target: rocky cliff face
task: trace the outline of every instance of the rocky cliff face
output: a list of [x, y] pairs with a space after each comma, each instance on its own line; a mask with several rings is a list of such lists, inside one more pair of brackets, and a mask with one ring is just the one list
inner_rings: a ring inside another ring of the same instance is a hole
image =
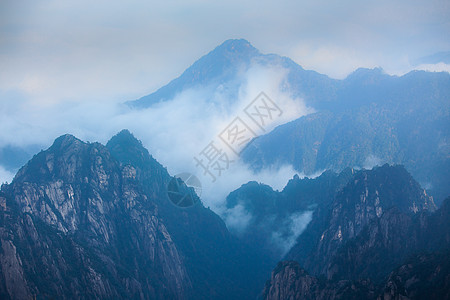
[[450, 218], [450, 211], [447, 207], [443, 207], [434, 214], [424, 212], [413, 215], [402, 213], [398, 208], [393, 208], [387, 211], [378, 219], [374, 220], [366, 226], [356, 238], [352, 239], [339, 249], [327, 267], [327, 277], [335, 279], [355, 279], [370, 278], [377, 282], [384, 280], [388, 272], [401, 264], [413, 254], [427, 252], [441, 251], [450, 247], [450, 226], [448, 222]]
[[252, 247], [243, 244], [231, 235], [221, 218], [209, 209], [200, 204], [186, 209], [177, 208], [169, 201], [166, 188], [171, 178], [166, 169], [157, 162], [142, 145], [127, 131], [122, 131], [108, 142], [106, 146], [112, 155], [121, 165], [130, 166], [136, 170], [136, 177], [145, 195], [158, 206], [158, 211], [179, 251], [183, 256], [187, 271], [192, 283], [193, 293], [196, 299], [245, 299], [254, 298], [260, 291], [273, 266], [265, 254]]
[[[240, 246], [229, 233], [221, 219], [211, 211], [200, 204], [190, 209], [179, 209], [169, 202], [166, 190], [170, 175], [127, 130], [116, 135], [106, 146], [96, 143], [85, 143], [70, 135], [59, 137], [50, 148], [35, 155], [31, 161], [20, 170], [10, 185], [3, 185], [0, 194], [0, 298], [6, 299], [56, 298], [61, 299], [206, 299], [211, 297], [218, 299], [247, 299], [257, 294], [258, 287], [266, 275], [257, 262], [259, 258]], [[241, 269], [245, 260], [251, 268]], [[253, 278], [246, 282], [245, 278]]]
[[[436, 211], [433, 201], [401, 167], [384, 166], [375, 170], [359, 172], [337, 196], [328, 210], [324, 207], [316, 211], [315, 218], [300, 237], [296, 246], [291, 251], [290, 255], [298, 257], [301, 263], [290, 261], [280, 263], [274, 271], [263, 292], [264, 299], [425, 299], [446, 299], [450, 293], [449, 259], [450, 255], [450, 198]], [[302, 242], [315, 242], [315, 247], [306, 247], [309, 251], [297, 251], [302, 249]]]
[[12, 298], [36, 295], [47, 297], [68, 297], [78, 295], [82, 297], [109, 298], [125, 297], [148, 298], [163, 297], [184, 299], [192, 288], [182, 259], [155, 206], [142, 191], [136, 177], [136, 170], [130, 166], [120, 166], [105, 147], [97, 143], [87, 144], [68, 134], [57, 139], [51, 148], [38, 154], [18, 172], [12, 184], [2, 189], [6, 202], [6, 211], [3, 217], [1, 244], [4, 251], [1, 259], [7, 294]]
[[[365, 227], [369, 225], [373, 220], [379, 220], [385, 212], [394, 207], [409, 217], [420, 212], [433, 212], [436, 208], [432, 198], [428, 196], [420, 186], [408, 173], [402, 166], [390, 166], [386, 165], [369, 171], [364, 170], [357, 172], [353, 178], [336, 196], [332, 203], [318, 209], [315, 218], [299, 239], [296, 245], [287, 256], [303, 263], [307, 270], [316, 275], [325, 274], [329, 277], [335, 274], [329, 268], [331, 262], [337, 251], [349, 241], [357, 237]], [[309, 253], [302, 251], [297, 251], [306, 241], [314, 244]]]

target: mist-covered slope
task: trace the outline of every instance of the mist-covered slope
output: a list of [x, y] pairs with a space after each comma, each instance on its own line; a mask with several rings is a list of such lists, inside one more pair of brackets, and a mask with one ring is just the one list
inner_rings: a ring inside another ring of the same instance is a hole
[[[283, 112], [283, 123], [314, 111], [316, 112], [280, 127], [272, 133], [256, 139], [243, 154], [244, 160], [255, 170], [275, 165], [292, 164], [297, 171], [310, 175], [328, 168], [338, 172], [348, 167], [370, 167], [375, 164], [396, 163], [405, 165], [407, 169], [434, 197], [438, 205], [449, 193], [449, 123], [450, 75], [444, 72], [440, 73], [414, 71], [402, 76], [391, 76], [378, 69], [359, 69], [343, 80], [332, 79], [314, 71], [306, 70], [287, 57], [262, 53], [245, 40], [239, 39], [226, 41], [198, 60], [177, 78], [153, 93], [137, 100], [128, 102], [128, 106], [100, 109], [111, 113], [98, 117], [94, 113], [92, 123], [75, 124], [69, 132], [87, 132], [90, 138], [99, 126], [103, 131], [116, 132], [117, 122], [131, 127], [142, 136], [145, 143], [159, 145], [154, 154], [168, 166], [174, 156], [185, 165], [192, 162], [192, 157], [201, 150], [192, 145], [206, 144], [223, 129], [223, 118], [233, 118], [238, 105], [248, 104], [259, 92], [264, 91], [276, 102], [290, 98], [290, 104]], [[30, 147], [45, 147], [33, 145], [8, 145], [7, 141], [0, 151], [0, 163], [10, 171], [18, 169], [33, 152]], [[172, 151], [188, 145], [189, 155]], [[180, 137], [176, 134], [186, 129], [186, 134]], [[174, 137], [169, 141], [162, 131]], [[112, 121], [98, 123], [103, 117]], [[299, 110], [291, 108], [295, 103], [299, 105]], [[69, 118], [81, 113], [77, 109]], [[199, 136], [204, 136], [204, 141], [199, 142]], [[170, 152], [170, 158], [163, 156]]]
[[303, 231], [311, 220], [314, 210], [333, 199], [336, 193], [345, 186], [353, 176], [353, 170], [347, 169], [339, 174], [328, 171], [313, 179], [307, 178], [300, 178], [297, 174], [288, 182], [282, 191], [274, 191], [270, 186], [252, 181], [245, 184], [229, 194], [226, 200], [226, 210], [223, 215], [229, 229], [243, 243], [258, 250], [271, 260], [272, 265], [283, 258], [295, 243], [297, 238]]
[[245, 149], [242, 158], [257, 170], [269, 166], [275, 166], [290, 163], [298, 170], [310, 174], [326, 169], [339, 171], [349, 167], [364, 167], [369, 168], [377, 164], [390, 163], [404, 164], [417, 180], [429, 190], [439, 204], [450, 192], [450, 158], [450, 110], [450, 75], [446, 73], [413, 72], [401, 77], [392, 77], [375, 70], [358, 70], [343, 81], [334, 104], [315, 113], [278, 127], [268, 134], [257, 138]]
[[[133, 107], [144, 108], [161, 101], [169, 101], [184, 90], [197, 89], [204, 91], [209, 101], [231, 108], [245, 91], [248, 70], [255, 69], [252, 76], [256, 76], [264, 70], [272, 68], [283, 74], [279, 89], [316, 112], [279, 127], [269, 134], [256, 138], [241, 156], [255, 170], [292, 163], [296, 170], [308, 175], [328, 169], [338, 172], [348, 167], [370, 167], [384, 163], [403, 164], [412, 175], [434, 196], [437, 204], [449, 195], [450, 146], [450, 75], [445, 72], [412, 71], [402, 76], [390, 76], [381, 69], [358, 69], [343, 80], [336, 80], [312, 71], [305, 70], [289, 58], [271, 54], [262, 54], [247, 41], [242, 39], [227, 41], [197, 61], [180, 76], [154, 93], [130, 103]], [[262, 85], [258, 89], [262, 91], [270, 87]]]

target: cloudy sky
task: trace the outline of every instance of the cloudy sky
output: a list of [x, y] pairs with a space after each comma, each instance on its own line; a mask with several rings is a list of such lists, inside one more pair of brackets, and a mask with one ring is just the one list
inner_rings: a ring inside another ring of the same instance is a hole
[[340, 79], [359, 66], [370, 67], [380, 66], [390, 73], [404, 72], [411, 68], [411, 62], [419, 57], [450, 50], [450, 1], [433, 0], [429, 1], [402, 0], [398, 1], [265, 1], [217, 1], [195, 0], [142, 1], [138, 0], [122, 1], [56, 1], [25, 1], [1, 0], [0, 8], [0, 101], [20, 97], [45, 105], [63, 101], [120, 101], [134, 99], [151, 92], [177, 76], [197, 59], [225, 40], [231, 38], [245, 38], [264, 53], [275, 53], [288, 56], [306, 68], [313, 69]]

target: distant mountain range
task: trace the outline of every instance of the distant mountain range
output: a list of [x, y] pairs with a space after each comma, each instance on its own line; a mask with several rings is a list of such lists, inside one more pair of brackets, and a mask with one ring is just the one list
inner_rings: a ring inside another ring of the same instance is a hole
[[180, 76], [154, 93], [129, 103], [132, 107], [145, 108], [162, 101], [169, 101], [183, 91], [196, 88], [205, 90], [212, 100], [217, 92], [225, 95], [219, 101], [226, 101], [225, 105], [231, 106], [238, 97], [240, 87], [244, 84], [240, 75], [253, 66], [278, 67], [287, 70], [287, 74], [280, 86], [294, 98], [302, 98], [307, 106], [315, 109], [316, 113], [283, 125], [266, 135], [255, 139], [241, 157], [256, 170], [291, 163], [297, 171], [310, 175], [328, 169], [339, 172], [348, 167], [370, 167], [387, 163], [405, 165], [408, 170], [434, 197], [438, 204], [450, 194], [450, 74], [419, 71], [413, 71], [400, 77], [387, 75], [382, 69], [358, 69], [343, 80], [336, 80], [313, 71], [305, 70], [289, 58], [271, 54], [262, 54], [247, 41], [242, 39], [227, 41], [197, 61]]
[[340, 171], [348, 167], [364, 167], [368, 168], [385, 163], [402, 164], [426, 187], [439, 203], [450, 194], [450, 110], [450, 75], [446, 73], [413, 72], [401, 77], [391, 77], [378, 70], [358, 70], [342, 82], [336, 98], [328, 107], [277, 128], [270, 133], [255, 139], [245, 150], [242, 156], [254, 169], [258, 170], [268, 166], [291, 164], [298, 170], [310, 175], [324, 169]]
[[[156, 103], [170, 101], [183, 92], [192, 89], [199, 89], [209, 101], [215, 101], [223, 107], [233, 107], [241, 89], [245, 84], [243, 74], [255, 66], [283, 68], [287, 75], [279, 87], [294, 98], [302, 98], [307, 106], [314, 109], [317, 113], [302, 117], [254, 140], [241, 156], [255, 170], [291, 163], [297, 171], [310, 175], [327, 169], [339, 172], [348, 167], [370, 167], [384, 163], [401, 164], [433, 195], [437, 204], [450, 194], [450, 130], [450, 73], [437, 73], [421, 71], [413, 71], [401, 77], [387, 75], [380, 69], [358, 69], [343, 80], [337, 80], [303, 68], [290, 59], [273, 54], [263, 54], [244, 39], [228, 40], [197, 61], [178, 77], [151, 94], [127, 103], [132, 107], [139, 109], [150, 107]], [[40, 146], [32, 145], [24, 148], [6, 146], [0, 150], [0, 164], [12, 171], [20, 168]]]
[[245, 40], [228, 40], [196, 62], [180, 76], [151, 95], [126, 103], [134, 109], [150, 109], [190, 89], [200, 89], [213, 101], [222, 101], [225, 107], [233, 107], [243, 84], [241, 75], [254, 66], [280, 67], [288, 71], [280, 88], [294, 98], [301, 99], [316, 112], [278, 127], [268, 134], [255, 138], [241, 154], [241, 158], [255, 171], [288, 164], [307, 175], [322, 174], [314, 178], [294, 176], [281, 191], [256, 181], [245, 182], [225, 199], [224, 213], [220, 216], [204, 206], [202, 201], [189, 208], [176, 207], [169, 199], [167, 188], [173, 177], [128, 130], [123, 130], [105, 144], [84, 142], [69, 134], [57, 138], [51, 147], [36, 154], [25, 164], [34, 146], [27, 149], [5, 148], [0, 150], [1, 163], [15, 168], [24, 160], [12, 183], [2, 185], [0, 192], [0, 299], [7, 299], [269, 299], [450, 299], [450, 104], [450, 74], [413, 71], [401, 77], [387, 75], [380, 69], [359, 69], [342, 81], [311, 71], [305, 70], [290, 59], [272, 54], [262, 54]]

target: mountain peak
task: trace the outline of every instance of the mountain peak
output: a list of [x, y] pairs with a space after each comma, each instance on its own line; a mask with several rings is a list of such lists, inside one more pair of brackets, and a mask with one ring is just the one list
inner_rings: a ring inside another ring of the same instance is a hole
[[125, 152], [132, 152], [136, 153], [138, 152], [142, 153], [146, 151], [148, 155], [148, 152], [143, 146], [141, 141], [136, 138], [128, 129], [124, 129], [111, 138], [106, 145], [106, 146], [112, 153], [120, 149]]
[[73, 135], [71, 134], [65, 134], [55, 139], [54, 143], [61, 142], [68, 142], [81, 141]]
[[115, 135], [126, 135], [131, 136], [135, 137], [134, 136], [128, 129], [123, 129], [117, 134]]
[[231, 39], [225, 41], [207, 54], [195, 62], [178, 77], [152, 94], [143, 97], [135, 101], [129, 102], [132, 106], [139, 107], [147, 107], [159, 102], [171, 99], [178, 93], [188, 88], [201, 85], [215, 84], [218, 82], [225, 82], [233, 78], [242, 67], [248, 67], [254, 58], [263, 55], [245, 39]]
[[212, 52], [216, 51], [217, 50], [223, 50], [232, 52], [236, 53], [251, 52], [259, 53], [259, 52], [256, 48], [252, 46], [250, 42], [244, 39], [231, 39], [224, 41], [222, 44], [215, 48]]
[[67, 148], [67, 147], [76, 145], [77, 146], [85, 143], [71, 134], [65, 134], [55, 139], [55, 140], [50, 148], [50, 149], [54, 150], [58, 149], [62, 149]]
[[141, 146], [142, 148], [142, 144], [141, 141], [136, 138], [128, 129], [123, 129], [118, 133], [111, 138], [106, 145], [119, 143], [126, 144], [131, 144], [137, 146]]
[[152, 157], [147, 149], [143, 146], [142, 142], [138, 139], [128, 130], [124, 129], [110, 139], [106, 145], [106, 148], [110, 151], [111, 155], [117, 159], [121, 163], [125, 164], [129, 164], [135, 167], [140, 168], [147, 168], [154, 170], [163, 170], [164, 176], [168, 175], [164, 167]]
[[359, 68], [357, 69], [349, 75], [348, 74], [347, 80], [363, 80], [361, 79], [368, 80], [372, 80], [376, 78], [386, 77], [387, 76], [389, 77], [381, 67], [377, 67], [375, 68]]
[[230, 39], [225, 41], [220, 45], [196, 62], [194, 63], [192, 67], [199, 66], [205, 67], [209, 64], [215, 65], [215, 68], [219, 68], [222, 72], [231, 65], [235, 64], [244, 63], [248, 63], [252, 58], [261, 54], [258, 49], [252, 46], [247, 40], [243, 39]]
[[[434, 211], [436, 208], [432, 198], [426, 194], [419, 184], [405, 168], [403, 165], [393, 165], [385, 164], [382, 166], [376, 167], [371, 170], [362, 170], [356, 174], [353, 181], [343, 189], [343, 195], [351, 190], [353, 197], [347, 194], [347, 198], [355, 200], [358, 204], [360, 200], [367, 204], [375, 198], [379, 199], [377, 205], [381, 205], [383, 211], [391, 207], [397, 206], [402, 211], [416, 213], [423, 210]], [[358, 195], [365, 194], [362, 198], [358, 198]]]
[[106, 145], [106, 147], [110, 149], [113, 148], [118, 145], [123, 148], [135, 148], [144, 151], [145, 149], [141, 141], [136, 138], [128, 129], [124, 129], [118, 133], [110, 139]]

